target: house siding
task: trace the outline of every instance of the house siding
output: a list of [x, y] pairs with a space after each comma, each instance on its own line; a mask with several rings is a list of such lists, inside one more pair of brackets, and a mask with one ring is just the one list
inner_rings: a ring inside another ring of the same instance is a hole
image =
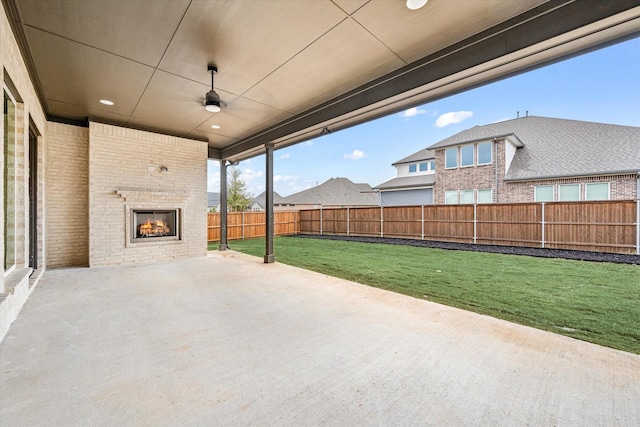
[[433, 204], [433, 189], [429, 188], [424, 189], [413, 189], [405, 190], [383, 191], [380, 192], [380, 202], [382, 207], [397, 206], [404, 206], [427, 205]]

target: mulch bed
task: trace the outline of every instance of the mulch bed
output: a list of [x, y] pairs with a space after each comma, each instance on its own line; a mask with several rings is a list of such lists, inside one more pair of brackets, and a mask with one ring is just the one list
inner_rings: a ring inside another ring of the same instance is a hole
[[583, 251], [537, 248], [473, 244], [394, 238], [369, 237], [322, 235], [315, 235], [299, 234], [290, 237], [298, 237], [331, 240], [350, 241], [366, 243], [404, 245], [409, 246], [435, 248], [449, 250], [461, 250], [494, 253], [508, 254], [550, 258], [561, 258], [565, 259], [630, 264], [640, 265], [640, 256], [623, 254]]

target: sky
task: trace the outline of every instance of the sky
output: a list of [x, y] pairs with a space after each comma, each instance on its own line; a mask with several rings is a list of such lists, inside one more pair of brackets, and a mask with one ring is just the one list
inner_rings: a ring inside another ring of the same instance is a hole
[[[396, 176], [396, 169], [390, 164], [470, 127], [516, 118], [518, 110], [522, 118], [528, 110], [529, 115], [598, 122], [640, 127], [640, 37], [639, 37], [544, 67], [360, 125], [279, 150], [274, 151], [274, 190], [283, 197], [315, 186], [335, 177], [345, 177], [356, 183], [366, 183], [374, 187]], [[265, 156], [261, 155], [241, 162], [238, 166], [249, 193], [254, 197], [265, 191]], [[218, 162], [209, 160], [208, 191], [218, 193], [220, 178]]]

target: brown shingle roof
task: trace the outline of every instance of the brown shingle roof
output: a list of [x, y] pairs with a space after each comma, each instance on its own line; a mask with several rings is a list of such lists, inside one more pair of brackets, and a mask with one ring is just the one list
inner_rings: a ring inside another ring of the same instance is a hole
[[378, 197], [369, 185], [361, 183], [357, 184], [346, 178], [332, 178], [319, 185], [283, 198], [282, 203], [298, 205], [350, 206], [378, 206]]

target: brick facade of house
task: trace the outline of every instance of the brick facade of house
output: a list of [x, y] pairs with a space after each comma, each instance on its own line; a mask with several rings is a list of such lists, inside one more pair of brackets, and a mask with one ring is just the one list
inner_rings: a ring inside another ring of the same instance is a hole
[[[585, 188], [587, 183], [606, 182], [610, 183], [610, 200], [628, 200], [637, 198], [638, 175], [634, 174], [625, 174], [579, 177], [522, 181], [505, 181], [505, 140], [501, 139], [492, 144], [492, 163], [488, 165], [478, 165], [445, 169], [445, 148], [435, 150], [436, 168], [436, 179], [434, 187], [434, 204], [445, 204], [445, 192], [452, 191], [492, 189], [493, 203], [531, 202], [535, 200], [535, 186], [554, 185], [554, 191], [557, 195], [558, 185], [580, 183], [580, 200], [586, 200]], [[460, 164], [460, 153], [458, 149], [458, 164]], [[497, 161], [497, 175], [496, 172], [496, 159]]]

